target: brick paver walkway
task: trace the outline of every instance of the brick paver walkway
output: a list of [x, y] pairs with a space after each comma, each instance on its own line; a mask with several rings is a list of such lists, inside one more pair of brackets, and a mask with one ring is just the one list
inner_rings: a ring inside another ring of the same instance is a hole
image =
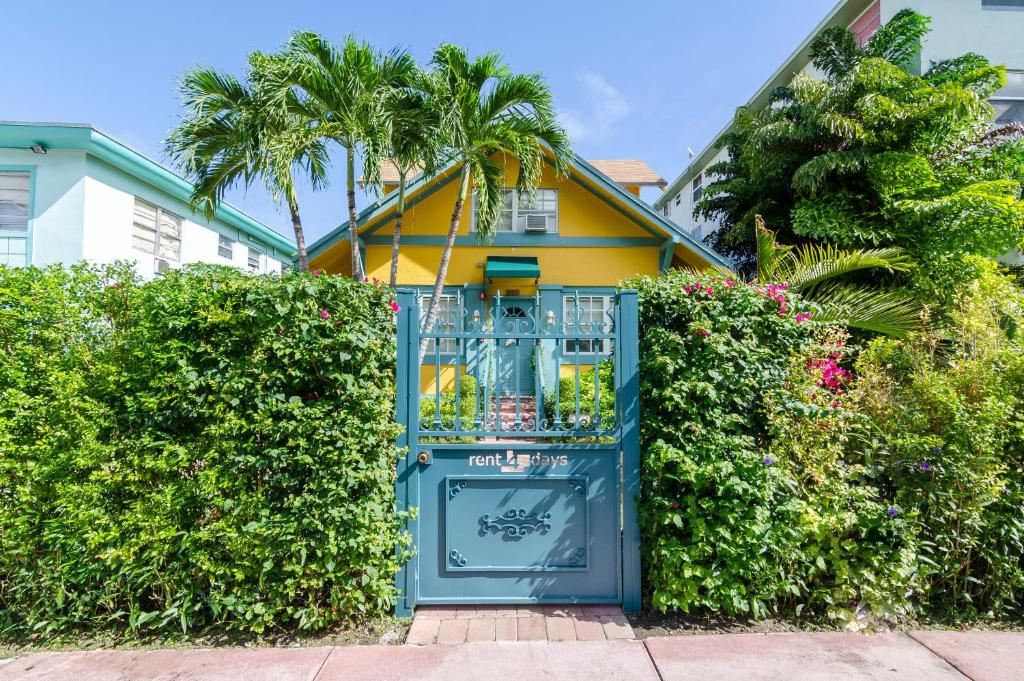
[[610, 606], [425, 606], [416, 609], [414, 620], [405, 643], [420, 645], [499, 641], [586, 641], [635, 638], [631, 626], [619, 607]]

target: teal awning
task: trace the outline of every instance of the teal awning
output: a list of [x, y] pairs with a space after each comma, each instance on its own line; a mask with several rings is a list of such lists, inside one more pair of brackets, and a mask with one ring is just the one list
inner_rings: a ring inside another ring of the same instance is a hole
[[489, 256], [486, 263], [485, 274], [486, 279], [503, 278], [521, 278], [537, 279], [541, 276], [537, 257], [495, 256]]

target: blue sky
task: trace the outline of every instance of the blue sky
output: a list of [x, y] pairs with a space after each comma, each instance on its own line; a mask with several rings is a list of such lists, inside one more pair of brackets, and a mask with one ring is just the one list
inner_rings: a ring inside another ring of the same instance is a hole
[[[180, 113], [175, 79], [190, 65], [204, 64], [241, 74], [248, 51], [276, 49], [294, 29], [310, 29], [339, 40], [349, 32], [382, 48], [402, 47], [425, 63], [435, 45], [444, 41], [461, 44], [474, 53], [499, 50], [514, 71], [542, 72], [548, 79], [577, 152], [586, 158], [642, 158], [670, 181], [686, 166], [687, 146], [699, 151], [834, 5], [835, 0], [696, 2], [685, 0], [614, 5], [573, 0], [495, 2], [486, 0], [406, 2], [206, 1], [72, 3], [39, 1], [6, 3], [3, 11], [4, 97], [0, 102], [0, 119], [90, 123], [150, 156], [162, 160], [161, 141]], [[316, 194], [304, 190], [300, 201], [308, 240], [316, 239], [344, 220], [344, 162], [338, 153], [330, 188]], [[285, 234], [292, 232], [285, 212], [275, 207], [266, 191], [259, 187], [230, 194], [230, 202]]]

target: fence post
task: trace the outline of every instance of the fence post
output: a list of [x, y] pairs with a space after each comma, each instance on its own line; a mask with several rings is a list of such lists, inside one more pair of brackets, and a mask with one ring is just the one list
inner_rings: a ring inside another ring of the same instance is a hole
[[638, 348], [638, 303], [636, 291], [621, 291], [619, 295], [617, 334], [617, 342], [620, 348], [619, 359], [621, 366], [617, 368], [617, 403], [621, 405], [621, 431], [623, 499], [622, 566], [623, 606], [624, 612], [639, 612], [641, 607], [640, 533], [638, 520], [637, 505], [640, 495], [639, 389]]
[[[411, 488], [416, 464], [416, 428], [419, 419], [418, 404], [415, 413], [411, 412], [414, 394], [418, 397], [419, 385], [419, 375], [410, 373], [410, 367], [418, 361], [418, 313], [416, 309], [416, 294], [412, 291], [400, 288], [397, 292], [397, 302], [400, 308], [397, 314], [396, 403], [396, 419], [404, 427], [396, 442], [401, 451], [396, 466], [396, 509], [400, 512], [408, 511], [413, 504], [415, 490]], [[415, 564], [410, 562], [400, 563], [395, 584], [398, 592], [395, 609], [396, 617], [411, 617], [415, 600]], [[407, 526], [413, 536], [413, 547], [417, 544], [418, 524], [413, 521]], [[395, 547], [400, 559], [403, 547]], [[411, 317], [416, 312], [417, 318]]]

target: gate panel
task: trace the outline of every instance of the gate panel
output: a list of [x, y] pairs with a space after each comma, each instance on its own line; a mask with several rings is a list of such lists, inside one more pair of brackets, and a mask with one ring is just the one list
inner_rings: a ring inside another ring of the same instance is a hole
[[[567, 299], [565, 311], [541, 310], [541, 298], [502, 301], [497, 295], [490, 311], [467, 310], [460, 294], [432, 329], [422, 329], [418, 295], [408, 290], [399, 292], [398, 417], [407, 428], [399, 444], [409, 448], [398, 466], [397, 496], [400, 509], [419, 509], [409, 526], [417, 552], [398, 575], [398, 614], [408, 614], [417, 603], [622, 603], [626, 611], [639, 609], [639, 546], [634, 503], [639, 490], [636, 293], [620, 292], [608, 314], [580, 305], [580, 296]], [[509, 347], [532, 366], [529, 372], [502, 373], [502, 351]], [[436, 377], [431, 392], [420, 395], [421, 365]], [[569, 393], [557, 378], [569, 371]], [[442, 376], [458, 390], [442, 390]]]

